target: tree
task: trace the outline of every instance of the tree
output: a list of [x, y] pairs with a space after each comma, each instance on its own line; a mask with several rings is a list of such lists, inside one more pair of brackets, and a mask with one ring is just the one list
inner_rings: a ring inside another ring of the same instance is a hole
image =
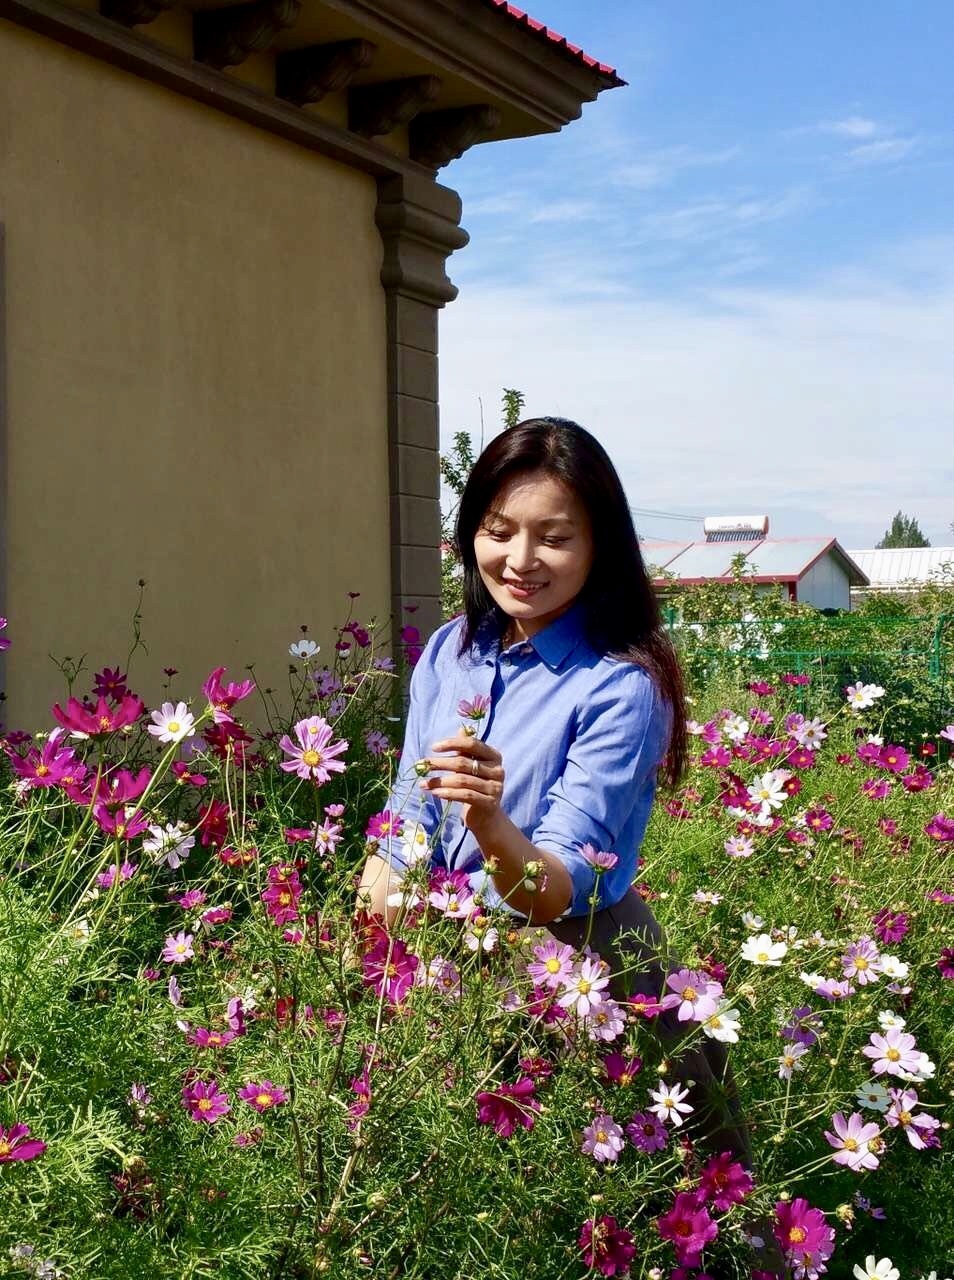
[[890, 526], [883, 537], [876, 545], [877, 549], [896, 548], [906, 548], [929, 547], [931, 543], [922, 533], [915, 518], [906, 516], [899, 510], [894, 517]]

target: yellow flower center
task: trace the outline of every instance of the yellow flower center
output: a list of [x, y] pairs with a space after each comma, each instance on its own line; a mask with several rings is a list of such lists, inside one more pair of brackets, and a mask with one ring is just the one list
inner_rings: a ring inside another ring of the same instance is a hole
[[769, 958], [769, 953], [762, 951], [757, 953], [756, 959], [760, 962], [767, 962]]
[[593, 985], [586, 979], [580, 979], [578, 983], [578, 990], [580, 995], [587, 995]]
[[179, 722], [175, 720], [167, 722], [167, 730], [172, 733], [178, 733], [181, 727]]
[[272, 1105], [273, 1100], [271, 1095], [263, 1092], [258, 1094], [255, 1099], [256, 1104], [264, 1108]]
[[595, 1137], [597, 1141], [601, 1143], [605, 1143], [608, 1138], [608, 1134], [603, 1129], [597, 1130]]
[[0, 1157], [7, 1157], [12, 1151], [12, 1144], [11, 1144], [5, 1140], [0, 1140]]
[[891, 1047], [886, 1052], [885, 1056], [888, 1060], [893, 1062], [899, 1060], [901, 1056], [900, 1052], [896, 1047]]
[[863, 957], [859, 956], [855, 958], [855, 968], [859, 971], [865, 971], [869, 966], [869, 962]]
[[807, 1232], [801, 1226], [793, 1226], [789, 1232], [789, 1243], [801, 1243], [805, 1241], [807, 1237]]
[[212, 1109], [212, 1101], [207, 1098], [200, 1098], [197, 1104], [197, 1109], [203, 1112], [207, 1112]]
[[911, 1113], [908, 1111], [901, 1111], [898, 1115], [898, 1120], [901, 1125], [907, 1125], [911, 1123]]
[[50, 771], [48, 766], [44, 764], [39, 764], [36, 769], [36, 776], [41, 777], [47, 776]]
[[561, 962], [555, 957], [550, 957], [545, 963], [546, 970], [550, 973], [555, 974], [559, 972], [561, 968]]
[[99, 720], [99, 726], [102, 731], [108, 731], [111, 727], [111, 723], [108, 716], [102, 716]]
[[313, 768], [318, 766], [321, 762], [322, 757], [320, 752], [312, 747], [303, 752], [302, 756], [302, 760], [308, 767]]
[[850, 1151], [854, 1151], [858, 1150], [858, 1144], [856, 1140], [850, 1137], [846, 1137], [843, 1141], [843, 1149]]
[[686, 986], [682, 992], [682, 998], [686, 1001], [693, 1001], [697, 999], [697, 990], [691, 986]]

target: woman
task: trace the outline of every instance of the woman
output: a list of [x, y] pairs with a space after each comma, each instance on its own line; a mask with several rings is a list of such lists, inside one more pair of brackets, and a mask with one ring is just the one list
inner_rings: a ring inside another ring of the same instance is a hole
[[[465, 614], [435, 631], [414, 671], [404, 749], [390, 808], [430, 838], [432, 864], [463, 871], [489, 907], [502, 907], [577, 947], [588, 944], [611, 965], [616, 998], [639, 992], [658, 997], [673, 963], [662, 963], [663, 935], [649, 909], [631, 886], [660, 771], [671, 786], [681, 777], [686, 751], [682, 677], [647, 575], [622, 485], [603, 447], [582, 427], [561, 418], [525, 420], [495, 438], [477, 460], [461, 499], [455, 538], [463, 565]], [[678, 1077], [689, 1085], [698, 1138], [751, 1164], [747, 1133], [738, 1114], [723, 1047], [714, 1040], [683, 1050], [674, 1011], [655, 1020]], [[388, 902], [408, 864], [394, 839], [366, 862], [360, 890], [370, 912], [391, 919]], [[594, 866], [594, 851], [612, 852], [618, 860], [609, 870]], [[472, 715], [471, 733], [460, 729], [461, 716]]]

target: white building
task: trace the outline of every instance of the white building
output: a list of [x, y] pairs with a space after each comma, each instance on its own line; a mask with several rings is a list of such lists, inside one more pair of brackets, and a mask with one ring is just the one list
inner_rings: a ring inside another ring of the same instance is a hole
[[883, 548], [852, 550], [848, 554], [869, 579], [868, 587], [855, 587], [855, 593], [878, 592], [902, 593], [913, 590], [932, 582], [954, 586], [954, 547], [927, 547], [923, 548]]

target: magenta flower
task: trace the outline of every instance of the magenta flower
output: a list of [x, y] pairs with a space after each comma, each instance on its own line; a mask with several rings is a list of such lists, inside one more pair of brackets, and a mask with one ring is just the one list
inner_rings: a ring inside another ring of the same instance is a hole
[[855, 1112], [846, 1120], [841, 1112], [834, 1114], [831, 1122], [835, 1133], [825, 1130], [824, 1137], [836, 1151], [832, 1158], [834, 1162], [855, 1171], [877, 1168], [879, 1163], [875, 1150], [880, 1149], [880, 1143], [873, 1143], [880, 1135], [879, 1125], [872, 1122], [866, 1123], [860, 1113]]
[[598, 851], [590, 843], [583, 843], [580, 851], [583, 857], [598, 874], [611, 870], [618, 864], [619, 858], [615, 853], [606, 851]]
[[[9, 649], [11, 645], [11, 642], [8, 637], [0, 636], [0, 652], [3, 652]], [[9, 621], [4, 617], [0, 617], [0, 631], [4, 630], [7, 626]]]
[[889, 794], [892, 788], [892, 783], [887, 779], [870, 778], [863, 781], [860, 787], [861, 793], [870, 799], [879, 800], [885, 799]]
[[807, 686], [811, 679], [810, 675], [802, 673], [785, 673], [780, 676], [780, 681], [785, 684], [791, 686]]
[[608, 1081], [621, 1087], [626, 1087], [633, 1081], [642, 1068], [642, 1060], [637, 1056], [625, 1056], [618, 1052], [611, 1052], [603, 1056], [603, 1065], [605, 1076]]
[[130, 880], [139, 868], [125, 859], [118, 868], [114, 863], [104, 872], [97, 875], [96, 879], [99, 887], [106, 890], [111, 889], [118, 879], [120, 884]]
[[518, 1125], [530, 1131], [535, 1123], [535, 1113], [540, 1110], [540, 1103], [535, 1097], [535, 1082], [533, 1077], [520, 1077], [514, 1085], [504, 1084], [492, 1091], [482, 1091], [477, 1094], [478, 1122], [492, 1125], [498, 1136], [506, 1139], [511, 1137]]
[[598, 1218], [585, 1221], [581, 1229], [578, 1243], [585, 1264], [591, 1270], [595, 1269], [603, 1276], [628, 1276], [629, 1265], [636, 1253], [632, 1233], [618, 1226], [616, 1219], [608, 1214]]
[[919, 793], [932, 788], [935, 780], [933, 775], [923, 764], [918, 764], [910, 774], [904, 775], [901, 779], [902, 786], [908, 793]]
[[718, 1212], [726, 1212], [733, 1204], [741, 1203], [753, 1188], [754, 1184], [751, 1174], [728, 1152], [723, 1152], [708, 1161], [702, 1171], [698, 1191], [704, 1202], [710, 1202]]
[[895, 774], [901, 774], [908, 765], [910, 761], [909, 753], [902, 747], [894, 744], [889, 744], [882, 747], [879, 751], [877, 763], [883, 768]]
[[57, 739], [51, 736], [39, 750], [32, 748], [24, 758], [3, 744], [15, 774], [30, 789], [39, 789], [52, 787], [61, 783], [69, 776], [74, 776], [78, 764], [73, 749], [59, 747]]
[[636, 1112], [632, 1117], [625, 1129], [626, 1136], [635, 1147], [644, 1154], [648, 1154], [665, 1149], [668, 1142], [668, 1132], [664, 1124], [655, 1116], [647, 1112]]
[[672, 1242], [680, 1265], [691, 1267], [700, 1266], [703, 1248], [718, 1236], [718, 1226], [711, 1218], [698, 1191], [678, 1193], [669, 1212], [657, 1219], [656, 1225], [661, 1237]]
[[832, 1255], [834, 1251], [835, 1232], [828, 1225], [823, 1212], [810, 1206], [806, 1200], [800, 1197], [790, 1201], [778, 1201], [775, 1207], [776, 1222], [773, 1229], [776, 1240], [781, 1248], [786, 1261], [794, 1267], [798, 1276], [811, 1276], [825, 1269], [823, 1265]]
[[195, 954], [193, 947], [194, 936], [181, 931], [176, 935], [170, 935], [166, 937], [161, 958], [168, 963], [182, 963], [193, 958]]
[[873, 930], [882, 944], [891, 944], [902, 940], [909, 931], [909, 916], [903, 912], [895, 912], [883, 907], [873, 916]]
[[882, 1074], [898, 1075], [902, 1071], [911, 1073], [917, 1071], [921, 1060], [921, 1053], [917, 1050], [915, 1037], [906, 1032], [896, 1029], [890, 1029], [883, 1034], [873, 1032], [870, 1037], [870, 1043], [862, 1048], [861, 1052], [872, 1060], [872, 1071], [875, 1075]]
[[936, 963], [936, 967], [944, 979], [954, 979], [954, 948], [950, 947], [943, 947]]
[[401, 1002], [414, 983], [419, 963], [418, 957], [410, 953], [405, 943], [384, 933], [365, 954], [362, 961], [364, 984], [373, 988], [377, 997], [383, 995], [389, 1002], [397, 1004]]
[[118, 704], [111, 706], [104, 697], [100, 696], [95, 708], [91, 709], [72, 696], [68, 701], [65, 712], [57, 703], [52, 708], [53, 717], [65, 728], [77, 735], [85, 737], [100, 737], [132, 725], [145, 711], [145, 704], [138, 698], [128, 694]]
[[105, 803], [97, 802], [93, 809], [93, 817], [97, 824], [105, 833], [130, 842], [149, 828], [148, 818], [134, 806], [123, 806], [118, 810], [114, 810]]
[[249, 695], [255, 688], [255, 683], [251, 679], [223, 684], [222, 677], [225, 671], [224, 666], [213, 670], [202, 686], [202, 691], [206, 696], [213, 711], [213, 719], [216, 724], [228, 723], [232, 721], [231, 711], [235, 704]]
[[314, 716], [299, 721], [294, 727], [297, 745], [285, 734], [280, 740], [279, 746], [291, 759], [281, 762], [282, 770], [294, 773], [305, 781], [310, 779], [319, 784], [327, 783], [333, 773], [342, 773], [347, 765], [336, 758], [347, 750], [349, 744], [346, 740], [331, 741], [333, 730], [323, 717]]
[[212, 1030], [202, 1027], [198, 1027], [191, 1030], [187, 1036], [189, 1042], [201, 1048], [208, 1048], [215, 1049], [225, 1047], [237, 1038], [237, 1032], [232, 1030], [222, 1031]]
[[403, 820], [399, 815], [387, 809], [373, 815], [369, 820], [365, 832], [366, 838], [381, 841], [391, 836], [400, 837], [403, 830]]
[[47, 1144], [40, 1140], [30, 1137], [30, 1128], [23, 1124], [15, 1124], [7, 1129], [0, 1127], [0, 1163], [31, 1160], [41, 1155], [47, 1148]]
[[923, 829], [924, 833], [934, 840], [941, 842], [949, 842], [954, 841], [954, 818], [947, 818], [942, 811], [932, 817]]
[[754, 681], [747, 684], [747, 689], [758, 696], [772, 696], [775, 692], [775, 688], [770, 684], [764, 681]]
[[805, 821], [808, 828], [814, 831], [825, 831], [830, 830], [833, 825], [833, 819], [831, 814], [826, 810], [822, 808], [814, 808], [808, 810], [805, 814]]
[[101, 671], [95, 674], [93, 680], [93, 692], [97, 697], [101, 696], [119, 703], [129, 692], [126, 683], [128, 676], [117, 668], [113, 669], [106, 667]]
[[216, 1122], [231, 1111], [231, 1107], [226, 1093], [220, 1089], [217, 1082], [214, 1078], [208, 1081], [196, 1080], [182, 1088], [182, 1102], [192, 1121], [211, 1124]]
[[296, 869], [288, 864], [279, 864], [269, 867], [267, 872], [268, 886], [260, 895], [273, 924], [277, 927], [282, 927], [298, 919], [299, 914], [298, 905], [302, 892], [302, 887]]
[[287, 1102], [288, 1096], [284, 1089], [268, 1080], [257, 1082], [248, 1082], [238, 1093], [238, 1097], [260, 1113], [267, 1111]]
[[583, 1129], [583, 1141], [581, 1149], [583, 1154], [591, 1155], [599, 1163], [614, 1163], [618, 1158], [625, 1145], [623, 1130], [610, 1115], [598, 1114], [591, 1124]]

